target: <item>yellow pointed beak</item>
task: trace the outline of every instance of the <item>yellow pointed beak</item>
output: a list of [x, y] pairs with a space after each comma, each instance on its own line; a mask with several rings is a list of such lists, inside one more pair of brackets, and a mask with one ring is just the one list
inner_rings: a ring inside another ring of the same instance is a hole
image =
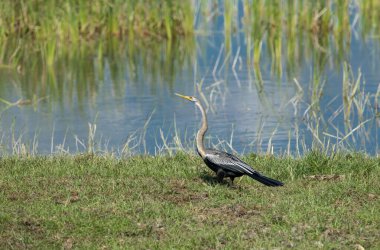
[[174, 94], [176, 95], [187, 100], [192, 101], [191, 97], [189, 96], [183, 95], [176, 93]]

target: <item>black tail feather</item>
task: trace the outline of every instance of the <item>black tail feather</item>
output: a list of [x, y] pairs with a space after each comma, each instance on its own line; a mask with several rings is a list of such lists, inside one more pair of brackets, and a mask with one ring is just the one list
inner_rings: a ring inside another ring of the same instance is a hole
[[254, 179], [267, 186], [281, 186], [285, 185], [283, 183], [279, 181], [265, 176], [258, 173], [253, 173], [255, 174], [249, 174], [250, 177]]

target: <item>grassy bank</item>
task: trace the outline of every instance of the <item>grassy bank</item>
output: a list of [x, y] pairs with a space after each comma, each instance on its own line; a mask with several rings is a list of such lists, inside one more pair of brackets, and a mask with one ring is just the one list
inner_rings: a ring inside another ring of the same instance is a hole
[[21, 158], [9, 157], [0, 159], [0, 241], [5, 248], [107, 248], [178, 248], [182, 247], [207, 249], [226, 248], [281, 248], [294, 247], [304, 249], [354, 247], [357, 243], [366, 248], [380, 247], [380, 218], [378, 214], [380, 207], [380, 162], [378, 158], [370, 158], [363, 155], [343, 155], [327, 156], [316, 153], [311, 153], [304, 157], [297, 159], [249, 155], [245, 157], [248, 162], [271, 177], [280, 179], [287, 184], [281, 188], [269, 188], [247, 178], [237, 181], [235, 187], [215, 183], [212, 175], [197, 157], [179, 154], [173, 157], [133, 157], [122, 161], [114, 158], [87, 155], [73, 156]]

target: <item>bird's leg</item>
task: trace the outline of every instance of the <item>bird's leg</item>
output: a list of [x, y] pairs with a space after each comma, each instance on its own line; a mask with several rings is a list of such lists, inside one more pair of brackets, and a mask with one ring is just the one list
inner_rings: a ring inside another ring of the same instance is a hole
[[231, 183], [230, 182], [230, 187], [235, 189], [236, 188], [237, 188], [233, 182], [235, 178], [236, 177], [230, 177]]
[[231, 183], [233, 186], [234, 178], [236, 177], [230, 177]]
[[225, 173], [222, 169], [218, 169], [216, 173], [217, 174], [217, 178], [218, 182], [222, 183], [220, 182], [222, 182], [224, 177], [225, 177]]

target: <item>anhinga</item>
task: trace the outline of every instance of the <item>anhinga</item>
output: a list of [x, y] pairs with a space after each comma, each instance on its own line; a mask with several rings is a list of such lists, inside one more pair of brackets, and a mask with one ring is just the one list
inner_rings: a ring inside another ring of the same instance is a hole
[[247, 164], [235, 156], [231, 154], [221, 151], [213, 149], [205, 149], [203, 142], [204, 136], [208, 128], [206, 113], [200, 102], [196, 97], [190, 96], [181, 95], [176, 93], [176, 95], [192, 102], [200, 109], [202, 116], [202, 125], [197, 133], [196, 140], [196, 144], [198, 153], [202, 158], [208, 167], [216, 173], [218, 181], [220, 182], [226, 177], [230, 177], [232, 184], [235, 177], [240, 177], [243, 175], [247, 175], [265, 185], [270, 186], [281, 186], [284, 184], [282, 182], [272, 179], [261, 174], [253, 169]]

